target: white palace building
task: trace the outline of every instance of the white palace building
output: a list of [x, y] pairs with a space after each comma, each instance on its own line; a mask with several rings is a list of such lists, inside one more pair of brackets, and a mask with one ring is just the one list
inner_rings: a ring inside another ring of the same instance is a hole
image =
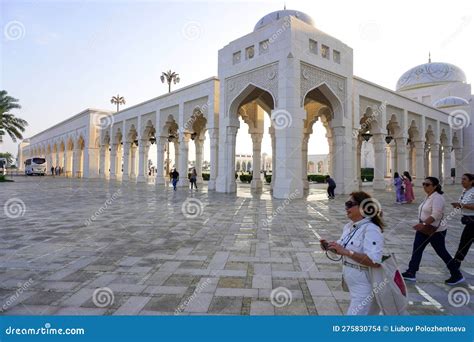
[[[202, 168], [203, 142], [207, 131], [210, 141], [210, 172], [209, 189], [225, 193], [235, 192], [237, 186], [235, 177], [236, 135], [239, 128], [239, 116], [246, 123], [253, 142], [252, 165], [260, 165], [264, 114], [271, 117], [272, 166], [273, 172], [271, 187], [274, 198], [301, 197], [307, 187], [308, 143], [314, 122], [320, 120], [326, 129], [329, 148], [328, 169], [337, 182], [339, 193], [348, 193], [360, 187], [361, 146], [364, 141], [370, 141], [373, 146], [375, 176], [373, 183], [374, 189], [385, 189], [385, 176], [395, 171], [410, 171], [418, 186], [426, 175], [449, 179], [451, 167], [455, 168], [457, 183], [464, 172], [474, 172], [473, 96], [463, 70], [451, 64], [431, 62], [414, 67], [401, 76], [394, 91], [353, 75], [353, 50], [341, 41], [318, 30], [311, 17], [304, 13], [285, 9], [268, 14], [259, 20], [252, 32], [229, 43], [218, 52], [218, 75], [117, 112], [88, 109], [22, 142], [19, 147], [18, 161], [21, 168], [25, 159], [31, 156], [44, 156], [50, 165], [59, 165], [72, 175], [88, 178], [100, 178], [108, 180], [146, 182], [156, 176], [155, 185], [165, 184], [165, 150], [169, 140], [174, 145], [176, 165], [181, 175], [187, 174], [189, 144], [194, 142], [196, 149], [196, 169], [200, 176]], [[148, 152], [152, 142], [157, 144], [157, 174], [150, 177], [147, 171]], [[258, 168], [253, 168], [252, 190], [263, 187]], [[187, 186], [187, 177], [180, 177], [181, 186]]]

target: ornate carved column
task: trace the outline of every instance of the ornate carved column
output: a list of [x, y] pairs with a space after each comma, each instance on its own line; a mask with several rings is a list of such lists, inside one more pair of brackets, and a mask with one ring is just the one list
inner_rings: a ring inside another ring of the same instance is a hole
[[136, 143], [132, 143], [130, 149], [130, 177], [131, 179], [135, 179], [136, 177], [136, 152], [137, 148], [135, 144]]
[[435, 177], [439, 179], [440, 177], [439, 173], [440, 165], [440, 161], [439, 154], [440, 144], [438, 143], [434, 143], [430, 145], [431, 157], [431, 161], [430, 176]]
[[[360, 191], [362, 184], [361, 172], [362, 162], [362, 149], [363, 141], [362, 137], [358, 134], [356, 138], [353, 134], [353, 153], [356, 157], [355, 170], [356, 168], [356, 178], [357, 176], [356, 183]], [[353, 133], [354, 135], [354, 130]]]
[[116, 177], [117, 157], [117, 149], [118, 145], [117, 144], [113, 144], [111, 145], [110, 158], [110, 177], [108, 177], [112, 180], [118, 178]]
[[100, 145], [100, 164], [99, 168], [100, 168], [99, 176], [101, 179], [105, 179], [106, 172], [105, 168], [106, 162], [106, 150], [107, 146], [105, 145]]
[[188, 171], [188, 155], [189, 147], [190, 133], [184, 132], [181, 133], [179, 139], [180, 139], [179, 148], [180, 146], [179, 157], [179, 179], [178, 186], [184, 187], [185, 186], [189, 186]]
[[422, 186], [423, 180], [424, 180], [425, 170], [425, 142], [423, 141], [417, 141], [415, 142], [414, 143], [415, 147], [416, 171], [416, 178], [414, 182], [415, 186]]
[[446, 184], [450, 184], [452, 183], [451, 172], [451, 152], [452, 146], [450, 145], [443, 145], [443, 173], [444, 183]]
[[333, 158], [333, 166], [334, 178], [337, 185], [336, 192], [338, 188], [340, 190], [337, 192], [344, 192], [345, 187], [344, 168], [344, 154], [345, 132], [345, 127], [334, 127], [333, 130], [334, 147]]
[[128, 141], [125, 141], [123, 147], [123, 168], [122, 181], [127, 181], [131, 178], [129, 176], [130, 174], [130, 150], [132, 142]]
[[195, 145], [195, 154], [196, 156], [195, 167], [197, 174], [197, 181], [198, 185], [203, 183], [202, 171], [203, 157], [203, 153], [204, 139], [200, 139], [196, 138], [194, 141]]
[[161, 137], [157, 137], [157, 169], [156, 180], [155, 184], [157, 185], [161, 184], [165, 184], [164, 171], [164, 160], [165, 148], [167, 141], [167, 137], [163, 136], [159, 136]]
[[[180, 158], [179, 159], [180, 153], [180, 145], [177, 137], [174, 142], [174, 148], [175, 152], [174, 165], [175, 163], [174, 167], [177, 169], [175, 170], [179, 170], [179, 166]], [[171, 171], [172, 167], [170, 170]]]
[[384, 178], [385, 174], [385, 162], [386, 158], [385, 153], [385, 143], [384, 134], [378, 133], [373, 135], [372, 140], [373, 138], [374, 154], [374, 171], [373, 188], [379, 190], [384, 190], [386, 186]]
[[210, 179], [208, 183], [208, 190], [215, 190], [216, 186], [216, 182], [218, 166], [218, 136], [219, 132], [217, 128], [208, 129], [208, 133], [210, 138]]
[[72, 154], [72, 164], [73, 162], [72, 169], [72, 175], [71, 175], [73, 178], [77, 176], [78, 166], [78, 155], [80, 151], [76, 148], [74, 148]]
[[305, 190], [309, 189], [308, 174], [308, 170], [307, 172], [308, 166], [308, 149], [309, 135], [310, 134], [306, 133], [303, 135], [302, 150], [302, 173], [303, 189]]
[[138, 169], [137, 182], [146, 182], [145, 171], [146, 145], [148, 141], [148, 139], [142, 139], [139, 141], [138, 152], [139, 157], [138, 160]]
[[272, 190], [274, 186], [274, 184], [276, 173], [276, 154], [277, 156], [276, 147], [276, 141], [275, 139], [274, 128], [270, 126], [269, 131], [271, 137], [272, 153], [272, 171], [271, 183], [270, 185]]
[[463, 171], [463, 167], [462, 163], [463, 159], [462, 153], [463, 155], [463, 148], [454, 148], [455, 156], [455, 182], [456, 184], [460, 184], [461, 182]]
[[252, 163], [253, 171], [253, 175], [251, 183], [251, 189], [257, 191], [262, 191], [262, 183], [260, 171], [261, 161], [261, 145], [263, 134], [259, 133], [252, 133], [251, 136], [253, 144], [253, 158]]
[[396, 143], [397, 157], [397, 170], [393, 171], [395, 172], [399, 172], [399, 174], [402, 174], [403, 172], [408, 170], [407, 165], [406, 147], [406, 143], [407, 141], [405, 137], [398, 137], [400, 138], [395, 138]]

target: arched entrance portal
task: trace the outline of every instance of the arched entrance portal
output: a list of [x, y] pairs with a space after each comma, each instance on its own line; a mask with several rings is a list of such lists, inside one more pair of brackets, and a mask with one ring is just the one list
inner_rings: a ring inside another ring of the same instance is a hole
[[345, 187], [344, 168], [344, 161], [346, 144], [345, 143], [345, 129], [342, 125], [344, 119], [343, 108], [340, 101], [331, 89], [324, 83], [306, 92], [303, 101], [303, 105], [306, 115], [304, 121], [302, 150], [302, 177], [303, 187], [305, 190], [309, 188], [307, 171], [308, 169], [308, 146], [313, 130], [313, 125], [319, 120], [326, 130], [326, 136], [328, 143], [329, 151], [327, 161], [327, 168], [323, 170], [328, 172], [335, 180], [337, 184], [337, 192], [343, 192]]
[[[261, 159], [261, 147], [264, 130], [264, 118], [265, 112], [269, 114], [274, 110], [275, 106], [274, 98], [270, 92], [252, 84], [249, 84], [231, 103], [229, 107], [229, 111], [224, 125], [225, 131], [221, 133], [221, 139], [225, 142], [219, 150], [219, 170], [217, 182], [217, 190], [221, 192], [235, 192], [237, 188], [235, 176], [236, 168], [236, 138], [237, 132], [240, 127], [239, 116], [249, 126], [248, 132], [251, 136], [252, 142], [252, 173], [252, 177], [251, 188], [256, 191], [262, 190], [262, 183], [260, 171]], [[275, 146], [275, 131], [272, 123], [270, 131], [272, 138], [272, 160], [275, 161], [277, 157]], [[276, 175], [272, 175], [272, 185]], [[224, 132], [225, 139], [222, 138]]]

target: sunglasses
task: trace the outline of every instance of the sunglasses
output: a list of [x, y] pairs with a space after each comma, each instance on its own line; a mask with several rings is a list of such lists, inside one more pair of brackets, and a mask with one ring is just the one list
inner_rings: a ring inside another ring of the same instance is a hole
[[430, 183], [423, 182], [422, 185], [426, 187], [429, 186], [434, 186], [432, 185], [434, 184]]
[[346, 202], [345, 203], [345, 209], [347, 210], [355, 206], [357, 206], [360, 204], [354, 201], [348, 201]]

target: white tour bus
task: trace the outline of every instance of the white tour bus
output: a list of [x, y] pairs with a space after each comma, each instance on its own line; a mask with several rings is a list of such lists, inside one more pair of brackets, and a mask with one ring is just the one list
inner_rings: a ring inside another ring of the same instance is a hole
[[39, 175], [44, 176], [46, 172], [46, 162], [45, 158], [35, 157], [33, 158], [27, 159], [25, 162], [25, 174], [28, 175], [32, 175], [36, 174]]
[[4, 175], [6, 174], [7, 160], [6, 158], [0, 158], [0, 175]]

